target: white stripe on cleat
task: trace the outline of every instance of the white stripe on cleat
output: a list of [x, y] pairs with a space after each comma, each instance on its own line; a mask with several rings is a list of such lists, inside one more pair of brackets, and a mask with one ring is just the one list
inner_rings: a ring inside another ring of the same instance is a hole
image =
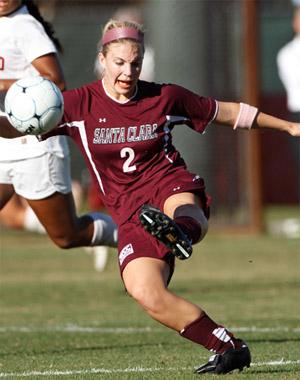
[[177, 243], [176, 242], [176, 247], [181, 251], [186, 258], [189, 258], [190, 256], [187, 251], [186, 251]]

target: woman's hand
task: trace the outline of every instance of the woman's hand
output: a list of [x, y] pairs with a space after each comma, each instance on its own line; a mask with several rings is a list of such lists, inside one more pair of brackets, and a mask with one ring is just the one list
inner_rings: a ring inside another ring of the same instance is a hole
[[300, 137], [300, 123], [291, 123], [291, 125], [287, 132], [291, 135], [296, 137]]

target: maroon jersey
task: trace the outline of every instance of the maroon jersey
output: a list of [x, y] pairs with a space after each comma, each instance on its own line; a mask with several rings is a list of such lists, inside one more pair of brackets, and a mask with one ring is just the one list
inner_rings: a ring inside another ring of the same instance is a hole
[[135, 96], [126, 103], [119, 103], [108, 95], [104, 90], [101, 80], [77, 89], [64, 92], [65, 110], [61, 125], [47, 136], [58, 134], [65, 134], [73, 138], [83, 153], [91, 173], [95, 178], [105, 204], [115, 221], [120, 224], [130, 217], [141, 205], [149, 200], [149, 194], [164, 188], [164, 184], [173, 182], [187, 171], [185, 163], [172, 144], [171, 132], [175, 125], [185, 124], [202, 134], [208, 123], [213, 120], [216, 112], [216, 101], [210, 98], [201, 97], [179, 86], [170, 84], [158, 84], [139, 81]]

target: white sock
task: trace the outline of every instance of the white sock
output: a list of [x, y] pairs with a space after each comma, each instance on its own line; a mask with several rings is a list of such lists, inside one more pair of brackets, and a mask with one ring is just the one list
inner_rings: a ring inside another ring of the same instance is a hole
[[23, 225], [24, 229], [28, 231], [35, 232], [42, 234], [46, 233], [45, 229], [38, 219], [37, 217], [31, 208], [31, 207], [28, 206], [26, 209], [24, 216], [24, 220]]
[[105, 269], [108, 258], [108, 254], [109, 248], [105, 246], [97, 246], [93, 247], [90, 247], [93, 249], [94, 259], [94, 267], [98, 272], [102, 272]]
[[87, 214], [92, 217], [94, 221], [94, 231], [92, 240], [90, 245], [93, 246], [100, 245], [104, 245], [113, 247], [117, 247], [117, 227], [112, 218], [108, 215], [102, 213], [96, 212], [92, 212]]

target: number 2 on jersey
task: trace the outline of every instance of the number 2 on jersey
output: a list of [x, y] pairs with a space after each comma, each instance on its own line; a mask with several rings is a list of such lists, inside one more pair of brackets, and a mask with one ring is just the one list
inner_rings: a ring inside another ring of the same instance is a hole
[[131, 172], [136, 170], [136, 165], [133, 165], [131, 164], [134, 159], [135, 155], [135, 153], [133, 149], [128, 147], [125, 147], [121, 149], [120, 154], [121, 158], [127, 158], [124, 163], [123, 166], [123, 172], [126, 173]]

